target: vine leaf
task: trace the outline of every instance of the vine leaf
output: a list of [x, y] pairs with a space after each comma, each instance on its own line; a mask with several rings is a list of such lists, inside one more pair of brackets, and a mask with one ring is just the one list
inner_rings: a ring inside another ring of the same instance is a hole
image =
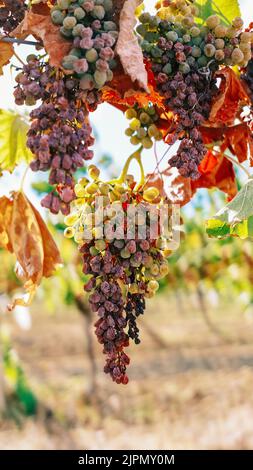
[[13, 303], [8, 307], [12, 310], [17, 305], [21, 305], [26, 306], [30, 304], [43, 277], [47, 277], [51, 276], [57, 265], [61, 263], [61, 258], [57, 247], [46, 225], [38, 212], [26, 197], [22, 191], [13, 192], [11, 200], [4, 196], [0, 200], [0, 246], [6, 249], [15, 255], [17, 261], [15, 270], [18, 277], [24, 282], [24, 286], [26, 293], [23, 297], [14, 299]]
[[214, 218], [207, 221], [207, 225], [206, 229], [209, 236], [221, 238], [228, 235], [237, 236], [243, 239], [249, 237], [253, 237], [253, 179], [250, 178], [234, 199], [230, 202], [214, 216]]
[[22, 160], [28, 163], [33, 159], [33, 155], [27, 147], [26, 144], [26, 137], [29, 127], [25, 120], [21, 115], [8, 111], [0, 109], [0, 171], [6, 170], [12, 172], [17, 164], [19, 164]]
[[3, 66], [7, 65], [10, 61], [10, 60], [14, 53], [14, 49], [12, 44], [8, 43], [6, 43], [0, 40], [0, 75], [4, 74], [3, 73]]
[[196, 5], [199, 9], [199, 16], [201, 20], [205, 20], [210, 16], [216, 14], [220, 17], [222, 22], [229, 24], [235, 17], [241, 16], [240, 6], [238, 0], [197, 0]]
[[233, 124], [241, 104], [249, 104], [250, 100], [248, 95], [239, 79], [235, 73], [230, 67], [225, 67], [218, 72], [217, 71], [216, 77], [221, 79], [220, 91], [218, 96], [214, 100], [208, 121], [211, 126], [217, 127], [221, 125], [231, 125]]
[[[32, 35], [38, 40], [42, 42], [45, 49], [49, 56], [50, 64], [55, 67], [60, 67], [64, 56], [68, 54], [73, 44], [63, 38], [60, 33], [60, 28], [52, 23], [49, 7], [43, 5], [37, 5], [37, 9], [42, 13], [35, 13], [31, 9], [26, 12], [24, 20], [20, 24], [11, 34], [14, 37], [23, 39], [30, 35]], [[46, 10], [42, 9], [43, 6]]]
[[148, 92], [148, 81], [147, 72], [144, 64], [142, 51], [137, 38], [134, 32], [134, 28], [136, 23], [135, 10], [142, 2], [142, 0], [126, 0], [121, 10], [119, 24], [120, 30], [116, 48], [116, 51], [119, 56], [121, 63], [126, 74], [130, 76], [132, 82], [137, 81], [140, 87]]

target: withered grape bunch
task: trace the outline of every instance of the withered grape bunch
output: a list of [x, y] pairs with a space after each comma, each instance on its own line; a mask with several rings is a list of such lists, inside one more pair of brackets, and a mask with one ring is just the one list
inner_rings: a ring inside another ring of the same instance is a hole
[[17, 85], [14, 92], [16, 104], [34, 105], [37, 101], [41, 101], [38, 107], [30, 112], [31, 126], [28, 132], [27, 145], [36, 158], [31, 162], [31, 170], [36, 171], [50, 171], [49, 182], [55, 189], [42, 200], [42, 206], [49, 208], [51, 212], [56, 214], [60, 211], [64, 214], [68, 214], [70, 202], [75, 198], [73, 175], [78, 168], [83, 167], [85, 162], [93, 157], [93, 152], [88, 148], [93, 144], [92, 131], [88, 119], [88, 113], [80, 95], [78, 80], [73, 77], [65, 76], [64, 73], [54, 68], [34, 54], [27, 57], [27, 63], [16, 77]]
[[60, 31], [63, 36], [73, 41], [73, 46], [68, 55], [64, 57], [62, 65], [67, 71], [71, 71], [80, 82], [80, 88], [85, 91], [88, 99], [92, 103], [96, 102], [95, 96], [99, 100], [99, 96], [95, 92], [113, 79], [113, 70], [116, 65], [114, 54], [114, 47], [118, 38], [117, 24], [112, 20], [113, 10], [113, 4], [112, 0], [80, 0], [76, 3], [69, 0], [57, 0], [56, 4], [51, 10], [51, 17], [54, 24], [61, 25]]
[[178, 139], [181, 141], [176, 155], [169, 160], [170, 165], [177, 167], [181, 175], [195, 179], [199, 177], [198, 167], [207, 152], [203, 142], [199, 127], [208, 119], [213, 101], [218, 90], [216, 84], [215, 73], [221, 65], [237, 65], [242, 66], [246, 65], [251, 57], [251, 33], [242, 32], [243, 22], [240, 18], [235, 18], [230, 27], [224, 26], [217, 15], [210, 16], [202, 26], [196, 24], [194, 18], [198, 13], [197, 7], [181, 0], [171, 2], [163, 2], [167, 7], [159, 9], [158, 14], [153, 16], [148, 13], [141, 14], [139, 18], [140, 23], [137, 27], [137, 32], [142, 38], [141, 44], [145, 57], [150, 61], [159, 92], [164, 96], [166, 105], [177, 116], [178, 122], [177, 131], [174, 136], [174, 142]]
[[[73, 237], [78, 244], [83, 257], [83, 272], [90, 277], [84, 288], [89, 294], [89, 301], [93, 312], [97, 313], [98, 319], [95, 325], [98, 340], [103, 346], [103, 351], [106, 356], [105, 372], [110, 374], [113, 380], [119, 383], [126, 384], [128, 380], [126, 369], [130, 360], [124, 349], [129, 345], [129, 339], [133, 339], [137, 345], [140, 341], [137, 317], [145, 312], [145, 298], [151, 298], [159, 288], [159, 280], [168, 274], [168, 266], [166, 258], [169, 252], [166, 238], [158, 230], [158, 236], [153, 238], [152, 225], [157, 221], [149, 208], [150, 204], [158, 209], [159, 219], [159, 206], [153, 202], [159, 197], [159, 191], [153, 187], [146, 188], [138, 186], [131, 175], [126, 176], [125, 180], [106, 183], [99, 178], [99, 169], [92, 164], [89, 168], [89, 174], [91, 181], [85, 178], [81, 179], [75, 187], [77, 199], [73, 201], [71, 213], [65, 219], [66, 226], [65, 237]], [[131, 224], [131, 237], [128, 236], [127, 223], [128, 210], [130, 206], [138, 209], [138, 216]], [[122, 232], [109, 236], [105, 230], [109, 223], [117, 224], [121, 222]], [[96, 202], [98, 196], [101, 204], [97, 209]], [[98, 216], [100, 221], [94, 227], [94, 222]], [[87, 229], [91, 235], [87, 240]]]
[[9, 34], [17, 27], [24, 18], [27, 7], [25, 0], [1, 0], [0, 17], [0, 33]]

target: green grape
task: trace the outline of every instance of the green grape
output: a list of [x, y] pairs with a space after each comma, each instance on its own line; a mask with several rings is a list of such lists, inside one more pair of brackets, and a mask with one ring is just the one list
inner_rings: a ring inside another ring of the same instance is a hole
[[202, 56], [197, 59], [197, 63], [199, 67], [206, 67], [206, 66], [208, 62], [208, 60], [206, 56]]
[[130, 140], [130, 142], [134, 145], [139, 145], [141, 143], [141, 139], [140, 139], [136, 136], [132, 136]]
[[140, 120], [142, 124], [146, 125], [147, 124], [150, 122], [150, 117], [146, 112], [142, 112], [139, 117]]
[[154, 43], [158, 41], [159, 39], [160, 34], [155, 32], [147, 32], [144, 37], [145, 40], [150, 43]]
[[145, 12], [146, 13], [142, 13], [139, 17], [139, 21], [144, 24], [149, 24], [149, 23], [151, 20], [151, 16], [150, 14]]
[[77, 57], [73, 55], [68, 55], [64, 57], [62, 63], [63, 68], [65, 68], [67, 70], [73, 70], [74, 65], [75, 61], [76, 63]]
[[185, 43], [189, 43], [191, 40], [191, 36], [188, 34], [184, 34], [182, 40], [183, 38], [183, 42]]
[[92, 75], [90, 74], [86, 74], [81, 78], [80, 83], [80, 88], [83, 90], [91, 90], [95, 87], [95, 83]]
[[154, 116], [156, 114], [155, 107], [152, 105], [147, 107], [146, 111], [150, 116]]
[[158, 16], [151, 16], [149, 22], [149, 24], [150, 28], [154, 29], [158, 27], [161, 20], [160, 19]]
[[151, 124], [148, 129], [148, 134], [150, 138], [155, 137], [157, 136], [159, 131], [155, 124]]
[[127, 109], [125, 113], [125, 117], [130, 120], [137, 117], [137, 113], [135, 109], [134, 108], [130, 108], [128, 109]]
[[148, 137], [144, 137], [141, 142], [142, 142], [142, 144], [145, 149], [149, 149], [152, 148], [153, 144], [152, 140]]
[[193, 37], [191, 43], [192, 41], [192, 44], [196, 46], [200, 46], [202, 42], [202, 38], [199, 36], [195, 37]]
[[186, 61], [187, 61], [187, 62], [191, 67], [195, 65], [195, 58], [191, 56], [189, 56]]
[[151, 53], [152, 57], [157, 58], [158, 58], [162, 57], [163, 53], [163, 50], [161, 49], [157, 46], [153, 46], [151, 50]]
[[172, 72], [172, 67], [170, 63], [167, 63], [163, 68], [163, 72], [168, 75], [170, 75]]
[[74, 27], [72, 31], [72, 35], [75, 36], [81, 36], [81, 34], [84, 29], [85, 28], [83, 24], [79, 23], [75, 26]]
[[100, 20], [102, 20], [104, 18], [105, 14], [105, 10], [103, 6], [97, 5], [99, 6], [95, 6], [91, 13], [92, 16]]
[[106, 83], [107, 77], [105, 72], [103, 72], [96, 70], [94, 74], [94, 77], [95, 81], [99, 88], [103, 86]]
[[70, 2], [69, 0], [57, 0], [57, 5], [58, 5], [60, 9], [65, 10], [67, 10], [69, 6]]
[[148, 41], [144, 40], [141, 43], [142, 50], [145, 52], [149, 52], [148, 53], [150, 52], [152, 48], [152, 43], [151, 45]]
[[189, 30], [191, 31], [189, 31], [192, 37], [196, 37], [200, 35], [200, 29], [198, 27], [194, 26]]
[[108, 83], [109, 82], [113, 79], [113, 74], [112, 70], [109, 69], [106, 73]]
[[170, 32], [166, 33], [166, 38], [171, 41], [174, 42], [176, 42], [178, 39], [178, 34], [174, 31], [168, 31]]
[[186, 62], [184, 63], [179, 64], [179, 70], [184, 74], [186, 74], [190, 72], [190, 65]]
[[37, 56], [34, 54], [30, 54], [26, 57], [26, 61], [28, 62], [32, 61], [37, 60]]
[[61, 34], [65, 37], [68, 38], [72, 37], [72, 31], [70, 29], [66, 29], [63, 25], [60, 29]]
[[111, 11], [113, 7], [113, 3], [112, 0], [104, 0], [103, 5], [103, 6], [105, 10], [105, 12], [107, 12]]
[[77, 21], [75, 17], [72, 17], [68, 16], [64, 19], [63, 23], [63, 27], [68, 30], [72, 30], [77, 23]]
[[94, 0], [95, 5], [103, 5], [104, 1], [105, 0]]
[[100, 240], [96, 240], [95, 243], [95, 247], [99, 252], [100, 250], [100, 252], [105, 250], [106, 246], [106, 242], [102, 239]]
[[129, 128], [128, 127], [125, 131], [125, 135], [129, 137], [131, 137], [134, 133], [135, 131], [133, 129]]
[[139, 24], [136, 28], [137, 33], [144, 37], [147, 32], [147, 28], [146, 25], [142, 24]]
[[131, 253], [126, 249], [128, 248], [124, 248], [120, 251], [120, 255], [123, 259], [127, 259], [131, 257]]
[[147, 136], [147, 130], [146, 132], [145, 128], [141, 127], [141, 128], [137, 130], [137, 137], [141, 139], [142, 139]]
[[136, 131], [141, 127], [141, 123], [139, 119], [137, 118], [133, 118], [130, 123], [129, 126], [129, 127], [135, 131]]
[[89, 63], [90, 61], [91, 63], [96, 61], [98, 57], [98, 53], [97, 53], [96, 49], [92, 48], [86, 52], [85, 57]]
[[86, 15], [85, 11], [80, 7], [76, 8], [74, 11], [74, 15], [77, 19], [78, 20], [82, 20]]
[[115, 31], [117, 30], [117, 26], [116, 23], [115, 23], [112, 21], [105, 21], [103, 24], [104, 30], [107, 31]]
[[195, 46], [192, 47], [191, 55], [196, 58], [200, 57], [202, 53], [201, 49], [199, 47]]
[[55, 10], [51, 12], [51, 18], [53, 23], [57, 25], [62, 25], [65, 17], [66, 16], [64, 12], [62, 12], [59, 10]]

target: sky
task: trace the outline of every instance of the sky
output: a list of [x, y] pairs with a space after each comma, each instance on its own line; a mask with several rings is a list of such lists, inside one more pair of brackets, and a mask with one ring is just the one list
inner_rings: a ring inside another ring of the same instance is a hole
[[[91, 122], [99, 136], [99, 140], [96, 149], [97, 156], [103, 153], [112, 155], [116, 165], [121, 170], [126, 159], [135, 149], [129, 142], [129, 138], [125, 136], [124, 132], [127, 126], [127, 122], [122, 112], [119, 111], [107, 104], [103, 104], [90, 116]], [[16, 107], [12, 94], [12, 89], [15, 84], [14, 77], [9, 66], [4, 67], [4, 76], [0, 76], [0, 108], [21, 111], [21, 107]], [[21, 174], [24, 170], [21, 166], [12, 177], [6, 176], [1, 179], [1, 186], [0, 193], [6, 193], [7, 189], [13, 190], [18, 188]], [[253, 0], [240, 0], [239, 2], [241, 7], [242, 15], [246, 25], [253, 19]], [[144, 151], [144, 157], [143, 161], [146, 173], [151, 172], [155, 169], [156, 163], [153, 149]], [[33, 52], [33, 48], [29, 46], [18, 46], [16, 49], [19, 56], [24, 60], [28, 54]], [[146, 10], [151, 11], [154, 7], [156, 0], [145, 0]], [[166, 148], [164, 144], [158, 143], [158, 156], [161, 157]], [[34, 175], [30, 174], [26, 180], [27, 192], [30, 192], [29, 186], [30, 180]], [[161, 164], [160, 168], [162, 169], [167, 166], [169, 153]], [[131, 170], [135, 175], [138, 171], [137, 167], [134, 162]], [[17, 60], [14, 58], [13, 63], [17, 64]]]

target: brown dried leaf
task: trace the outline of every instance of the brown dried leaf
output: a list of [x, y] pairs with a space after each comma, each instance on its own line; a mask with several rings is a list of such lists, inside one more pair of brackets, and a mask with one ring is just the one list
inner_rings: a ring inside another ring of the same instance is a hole
[[17, 260], [16, 269], [16, 273], [23, 282], [27, 293], [25, 297], [15, 299], [13, 303], [10, 307], [11, 310], [17, 305], [30, 305], [37, 288], [41, 281], [43, 276], [49, 277], [57, 266], [61, 261], [60, 254], [52, 237], [40, 215], [21, 191], [13, 193], [12, 200], [5, 197], [0, 198], [0, 246], [6, 248], [15, 254]]
[[12, 44], [8, 43], [6, 43], [0, 40], [0, 75], [4, 74], [3, 73], [3, 66], [7, 65], [9, 62], [14, 53], [14, 49]]
[[119, 24], [120, 28], [119, 36], [116, 47], [116, 51], [120, 58], [121, 63], [126, 74], [128, 74], [133, 82], [137, 81], [140, 87], [141, 87], [148, 92], [148, 81], [147, 72], [145, 68], [141, 47], [139, 46], [137, 38], [134, 33], [134, 28], [136, 23], [135, 12], [136, 8], [142, 3], [142, 0], [126, 0], [121, 11]]
[[55, 67], [60, 67], [64, 56], [68, 54], [73, 44], [62, 37], [58, 26], [53, 24], [49, 13], [45, 14], [37, 14], [30, 10], [27, 11], [24, 19], [16, 29], [12, 32], [11, 36], [23, 39], [30, 35], [32, 35], [38, 40], [42, 42], [45, 49], [49, 56], [50, 64]]

